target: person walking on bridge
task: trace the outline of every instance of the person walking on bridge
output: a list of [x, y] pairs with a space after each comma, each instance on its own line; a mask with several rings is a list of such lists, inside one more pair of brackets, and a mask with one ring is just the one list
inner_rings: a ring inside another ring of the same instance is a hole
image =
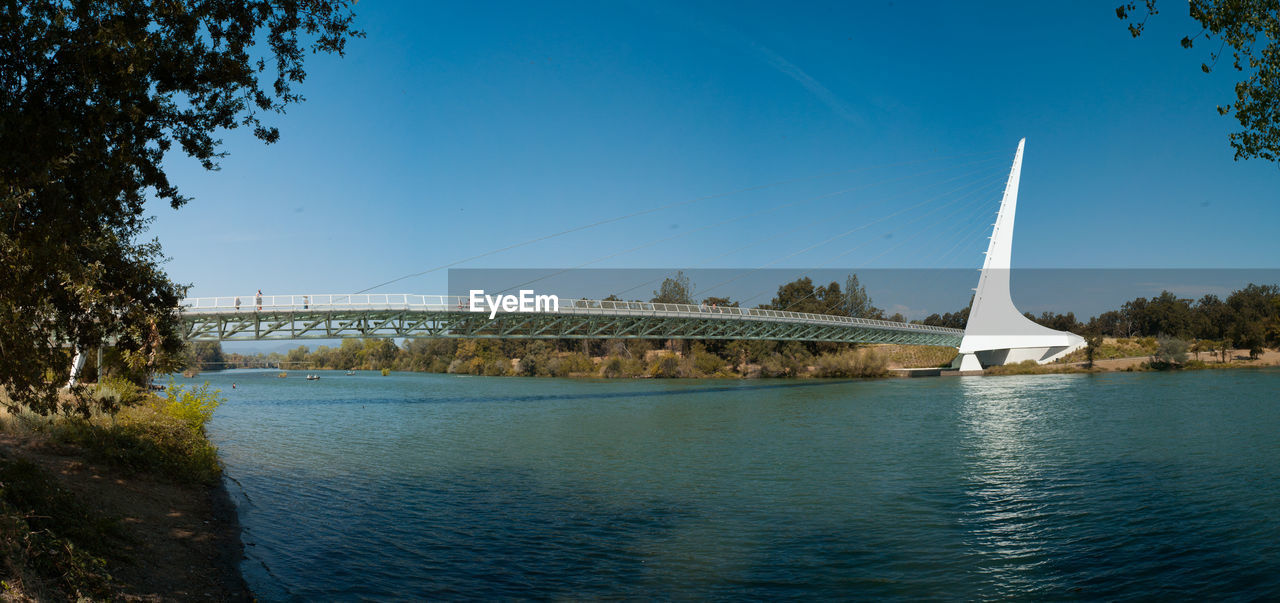
[[239, 296], [237, 296], [234, 301], [235, 309], [238, 312], [241, 305], [241, 300]]
[[262, 310], [262, 293], [260, 289], [257, 292], [255, 299], [257, 308], [257, 312]]

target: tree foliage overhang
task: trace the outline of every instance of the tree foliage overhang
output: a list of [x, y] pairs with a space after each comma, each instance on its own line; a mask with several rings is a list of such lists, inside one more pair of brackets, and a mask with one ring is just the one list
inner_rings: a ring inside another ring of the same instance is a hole
[[304, 80], [303, 58], [308, 51], [342, 55], [348, 39], [363, 35], [353, 28], [352, 4], [344, 0], [114, 0], [0, 0], [0, 383], [14, 403], [40, 412], [88, 410], [84, 395], [59, 400], [58, 389], [69, 373], [69, 348], [114, 343], [132, 363], [162, 370], [179, 345], [175, 307], [183, 292], [159, 267], [163, 258], [158, 242], [139, 240], [148, 225], [143, 206], [150, 197], [178, 208], [189, 201], [167, 177], [163, 161], [174, 147], [211, 170], [217, 169], [221, 131], [246, 127], [267, 144], [278, 139], [279, 131], [262, 118], [303, 99], [293, 88]]
[[[1209, 48], [1217, 48], [1200, 67], [1206, 73], [1212, 72], [1225, 51], [1230, 50], [1233, 68], [1244, 75], [1244, 79], [1234, 84], [1235, 102], [1216, 107], [1220, 115], [1233, 112], [1242, 129], [1230, 134], [1229, 139], [1237, 159], [1259, 158], [1271, 161], [1280, 161], [1280, 0], [1189, 0], [1189, 15], [1201, 25], [1201, 32], [1183, 37], [1180, 44], [1185, 48], [1191, 48], [1196, 44], [1207, 44]], [[1147, 20], [1158, 12], [1156, 0], [1144, 0], [1140, 8], [1137, 2], [1129, 2], [1117, 8], [1116, 13], [1120, 19], [1129, 20], [1129, 31], [1135, 38], [1142, 34]]]

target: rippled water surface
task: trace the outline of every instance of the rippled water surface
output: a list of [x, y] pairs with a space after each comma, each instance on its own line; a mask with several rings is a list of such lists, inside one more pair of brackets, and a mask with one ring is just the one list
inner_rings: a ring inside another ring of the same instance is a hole
[[263, 599], [702, 597], [1047, 598], [1280, 597], [1280, 370], [1238, 370], [1183, 373], [941, 378], [867, 381], [581, 381], [428, 375], [325, 372], [319, 382], [249, 371], [201, 375], [229, 396], [211, 423], [243, 524], [249, 586]]

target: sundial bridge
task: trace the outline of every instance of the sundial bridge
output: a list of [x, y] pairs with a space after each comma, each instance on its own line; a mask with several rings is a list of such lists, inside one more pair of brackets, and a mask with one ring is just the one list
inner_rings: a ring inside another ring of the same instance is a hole
[[[918, 324], [776, 310], [603, 300], [562, 300], [558, 308], [496, 313], [472, 311], [468, 297], [406, 294], [226, 296], [183, 299], [179, 309], [188, 341], [294, 340], [381, 337], [410, 338], [624, 339], [724, 339], [937, 345], [959, 348], [953, 367], [965, 371], [1024, 361], [1049, 362], [1086, 345], [1081, 336], [1044, 327], [1022, 316], [1013, 303], [1009, 290], [1013, 229], [1025, 139], [1019, 142], [991, 236], [967, 324], [964, 330]], [[76, 374], [83, 363], [84, 354], [76, 354]]]

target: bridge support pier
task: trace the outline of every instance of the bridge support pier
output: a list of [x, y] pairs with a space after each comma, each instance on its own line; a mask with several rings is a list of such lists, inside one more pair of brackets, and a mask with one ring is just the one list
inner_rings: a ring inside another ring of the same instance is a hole
[[69, 388], [74, 386], [78, 383], [87, 358], [85, 351], [78, 346], [75, 350], [75, 355], [72, 362], [72, 368], [70, 376], [66, 386]]
[[956, 356], [952, 362], [950, 368], [954, 370], [958, 370], [961, 374], [968, 373], [981, 373], [983, 368], [975, 353], [963, 353]]

